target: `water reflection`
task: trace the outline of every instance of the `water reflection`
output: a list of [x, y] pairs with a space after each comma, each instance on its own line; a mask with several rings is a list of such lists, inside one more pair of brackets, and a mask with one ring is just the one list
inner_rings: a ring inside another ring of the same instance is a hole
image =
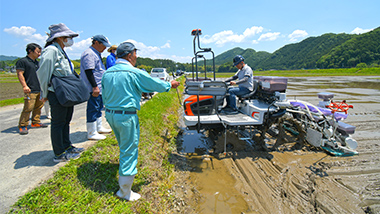
[[201, 155], [206, 153], [206, 146], [207, 140], [204, 135], [194, 130], [186, 130], [183, 132], [182, 139], [182, 143], [183, 141], [182, 148], [184, 153], [195, 153]]

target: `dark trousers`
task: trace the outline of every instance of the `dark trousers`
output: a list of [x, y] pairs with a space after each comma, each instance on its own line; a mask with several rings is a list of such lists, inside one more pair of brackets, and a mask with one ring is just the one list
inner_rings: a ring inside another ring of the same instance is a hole
[[47, 98], [48, 98], [51, 110], [51, 138], [53, 150], [56, 156], [60, 155], [65, 152], [66, 149], [70, 148], [71, 144], [70, 138], [69, 133], [70, 135], [70, 129], [69, 125], [72, 118], [74, 107], [64, 107], [59, 103], [55, 93], [49, 91]]

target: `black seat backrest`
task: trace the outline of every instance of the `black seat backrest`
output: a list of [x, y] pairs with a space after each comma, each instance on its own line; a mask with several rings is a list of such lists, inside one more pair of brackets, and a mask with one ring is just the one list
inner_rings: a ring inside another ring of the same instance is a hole
[[258, 89], [258, 84], [259, 86], [258, 80], [254, 79], [253, 80], [253, 89], [250, 93], [239, 96], [238, 95], [240, 101], [241, 100], [245, 100], [249, 99], [254, 96]]

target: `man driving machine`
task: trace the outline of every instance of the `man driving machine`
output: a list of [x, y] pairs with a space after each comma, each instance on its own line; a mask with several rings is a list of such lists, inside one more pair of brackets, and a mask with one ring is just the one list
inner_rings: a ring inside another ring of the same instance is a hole
[[226, 113], [237, 113], [236, 100], [236, 96], [239, 96], [250, 93], [253, 89], [253, 72], [251, 68], [251, 67], [244, 63], [244, 58], [240, 55], [238, 55], [233, 58], [233, 65], [237, 67], [239, 69], [234, 76], [224, 81], [230, 83], [230, 85], [238, 85], [238, 87], [230, 87], [228, 90], [228, 94], [230, 94], [226, 97], [227, 105], [223, 110]]

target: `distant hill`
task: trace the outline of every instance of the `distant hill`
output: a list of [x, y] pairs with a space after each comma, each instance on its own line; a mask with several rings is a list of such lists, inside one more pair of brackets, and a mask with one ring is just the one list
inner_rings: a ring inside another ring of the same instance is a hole
[[367, 66], [374, 65], [380, 65], [380, 26], [372, 31], [362, 34], [353, 36], [350, 40], [348, 40], [342, 44], [334, 48], [328, 53], [321, 57], [317, 62], [317, 66], [320, 68], [326, 68], [349, 67], [354, 67], [360, 63], [366, 63]]
[[257, 66], [257, 68], [268, 69], [275, 69], [279, 70], [288, 69], [315, 68], [317, 67], [316, 64], [319, 59], [323, 56], [327, 54], [334, 48], [342, 44], [348, 40], [352, 39], [356, 35], [344, 34], [334, 34], [330, 33], [317, 37], [310, 37], [298, 43], [294, 44], [290, 44], [283, 47], [276, 51], [269, 57], [261, 61]]
[[216, 65], [220, 65], [226, 63], [232, 63], [232, 61], [233, 57], [237, 55], [241, 55], [245, 58], [245, 62], [251, 66], [255, 66], [256, 65], [261, 61], [265, 59], [271, 55], [270, 53], [263, 51], [258, 52], [253, 49], [248, 48], [244, 50], [244, 49], [237, 47], [221, 54], [215, 57], [215, 63]]
[[21, 57], [11, 56], [0, 55], [0, 61], [5, 61], [9, 60], [12, 61], [18, 58], [19, 58]]
[[[215, 64], [219, 66], [218, 72], [226, 72], [238, 70], [232, 66], [232, 62], [233, 58], [237, 55], [241, 55], [245, 58], [245, 62], [253, 68], [257, 66], [260, 62], [271, 56], [270, 52], [260, 51], [258, 52], [253, 49], [247, 48], [249, 49], [243, 49], [239, 47], [237, 47], [223, 53], [215, 57]], [[212, 60], [207, 60], [207, 65], [212, 65]]]
[[[234, 71], [231, 65], [233, 57], [237, 55], [241, 55], [245, 58], [245, 62], [251, 66], [255, 70], [262, 70], [277, 69], [281, 70], [290, 69], [304, 69], [327, 68], [355, 67], [360, 63], [364, 63], [368, 66], [378, 66], [380, 63], [380, 27], [370, 32], [358, 35], [354, 34], [336, 34], [330, 33], [315, 37], [309, 37], [298, 43], [286, 45], [272, 53], [261, 51], [258, 52], [252, 49], [233, 48], [215, 57], [215, 61], [216, 65], [220, 66], [220, 71], [224, 72], [227, 70]], [[211, 65], [211, 60], [208, 60], [206, 64]]]

